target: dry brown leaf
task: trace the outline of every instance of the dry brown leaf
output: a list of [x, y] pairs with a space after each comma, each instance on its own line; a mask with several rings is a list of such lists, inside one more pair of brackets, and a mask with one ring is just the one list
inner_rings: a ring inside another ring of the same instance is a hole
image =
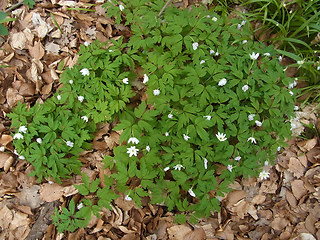
[[306, 152], [310, 151], [312, 149], [316, 146], [317, 142], [317, 138], [312, 138], [314, 139], [310, 139], [302, 141], [296, 143], [297, 145], [301, 150], [301, 151]]
[[14, 56], [15, 53], [13, 51], [12, 53], [6, 56], [2, 61], [6, 63], [10, 62]]
[[279, 217], [277, 217], [271, 222], [270, 226], [275, 230], [282, 230], [288, 225], [289, 221], [287, 219]]
[[305, 226], [308, 231], [312, 234], [314, 235], [316, 232], [315, 224], [318, 220], [318, 218], [316, 218], [313, 214], [309, 214], [306, 219], [305, 222]]
[[45, 201], [48, 202], [52, 202], [58, 200], [63, 196], [68, 196], [76, 194], [78, 191], [73, 185], [64, 187], [56, 183], [51, 184], [49, 183], [45, 183], [43, 184], [42, 184], [40, 192], [40, 198]]
[[19, 196], [18, 196], [21, 205], [25, 205], [31, 207], [31, 209], [34, 209], [39, 207], [41, 203], [40, 195], [38, 191], [40, 190], [40, 186], [36, 185], [34, 185], [30, 187], [24, 187], [21, 191]]
[[286, 199], [290, 205], [291, 207], [295, 208], [297, 205], [297, 200], [292, 193], [288, 190], [286, 192]]
[[298, 200], [303, 196], [308, 193], [307, 192], [307, 191], [304, 186], [304, 182], [301, 180], [295, 180], [291, 182], [292, 192], [296, 199]]
[[192, 231], [193, 230], [189, 227], [185, 225], [175, 225], [167, 229], [167, 231], [169, 235], [169, 239], [172, 240], [184, 240], [185, 235]]
[[35, 85], [31, 83], [22, 83], [19, 90], [19, 94], [23, 96], [33, 96], [35, 93]]
[[299, 178], [303, 176], [304, 174], [305, 169], [301, 163], [298, 158], [292, 157], [291, 157], [289, 161], [288, 167], [288, 171], [293, 173], [296, 178]]
[[5, 161], [4, 166], [4, 172], [7, 173], [14, 162], [14, 158], [11, 156]]
[[266, 196], [261, 194], [257, 195], [252, 199], [251, 204], [255, 205], [256, 204], [260, 205], [261, 204], [265, 202], [266, 198]]
[[234, 240], [234, 234], [230, 226], [228, 224], [222, 231], [218, 231], [216, 234], [216, 236], [217, 236], [225, 240]]
[[13, 88], [8, 88], [7, 92], [6, 93], [6, 97], [8, 105], [12, 108], [13, 107], [17, 104], [18, 101], [23, 102], [23, 97], [19, 94], [17, 90]]
[[5, 146], [9, 143], [12, 142], [13, 138], [13, 137], [9, 135], [3, 134], [0, 139], [0, 144], [4, 146]]
[[42, 46], [41, 41], [37, 41], [37, 43], [36, 41], [33, 47], [32, 46], [28, 46], [29, 52], [32, 57], [37, 60], [43, 59], [41, 58], [43, 57], [45, 52], [44, 49], [43, 44]]
[[229, 208], [231, 207], [245, 197], [246, 195], [245, 191], [241, 190], [237, 190], [233, 191], [227, 194], [226, 200], [227, 204], [226, 207]]

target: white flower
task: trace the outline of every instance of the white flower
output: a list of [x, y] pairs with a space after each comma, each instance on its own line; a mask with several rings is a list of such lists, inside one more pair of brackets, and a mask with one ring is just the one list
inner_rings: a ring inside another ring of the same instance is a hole
[[14, 154], [17, 155], [19, 155], [17, 151], [15, 150], [14, 149]]
[[277, 149], [278, 153], [281, 149], [280, 145]]
[[169, 170], [170, 168], [171, 167], [167, 167], [163, 169], [165, 172]]
[[230, 172], [232, 172], [233, 166], [232, 165], [228, 165], [227, 168]]
[[200, 64], [204, 64], [205, 62], [205, 60], [201, 60], [200, 63]]
[[13, 137], [13, 139], [23, 139], [23, 135], [20, 133], [16, 133]]
[[255, 114], [250, 114], [248, 117], [249, 122], [250, 121], [254, 120]]
[[238, 24], [237, 27], [238, 30], [240, 30], [242, 26], [241, 24]]
[[25, 157], [21, 155], [20, 154], [18, 158], [21, 160], [25, 160]]
[[242, 44], [246, 44], [247, 42], [247, 40], [243, 40], [242, 43]]
[[270, 57], [271, 55], [271, 54], [267, 52], [268, 53], [264, 53], [264, 56], [266, 56]]
[[81, 70], [80, 71], [83, 76], [89, 76], [90, 73], [88, 69], [87, 68], [85, 68]]
[[149, 77], [145, 74], [144, 73], [144, 78], [143, 82], [144, 84], [148, 82], [149, 81]]
[[280, 56], [278, 57], [279, 61], [280, 62], [281, 62], [283, 58], [284, 57]]
[[187, 141], [191, 138], [185, 134], [183, 134], [183, 137], [185, 141]]
[[318, 66], [317, 68], [318, 72], [320, 70], [320, 66]]
[[246, 22], [244, 19], [241, 23], [242, 27], [243, 26], [247, 23]]
[[256, 120], [255, 122], [258, 127], [261, 127], [262, 126], [262, 122]]
[[298, 61], [297, 62], [298, 65], [303, 65], [304, 64], [304, 60], [300, 60]]
[[242, 89], [245, 93], [249, 88], [249, 86], [248, 85], [244, 85], [242, 88]]
[[73, 85], [71, 84], [73, 84], [73, 80], [69, 80], [69, 84]]
[[224, 86], [227, 82], [228, 81], [224, 78], [220, 80], [218, 84], [220, 86]]
[[216, 22], [217, 20], [217, 18], [216, 17], [212, 17], [212, 21]]
[[111, 49], [108, 50], [110, 53], [114, 51]]
[[294, 112], [295, 111], [299, 110], [299, 106], [295, 106], [294, 108]]
[[81, 203], [77, 205], [77, 209], [79, 210], [84, 206], [83, 203]]
[[261, 178], [261, 180], [265, 180], [269, 178], [270, 173], [266, 171], [262, 171], [261, 173], [260, 171], [259, 178]]
[[292, 97], [294, 94], [292, 91], [289, 91], [289, 93]]
[[120, 11], [123, 11], [124, 7], [124, 6], [120, 4], [119, 7]]
[[159, 89], [155, 89], [154, 91], [153, 89], [153, 94], [156, 96], [160, 94], [160, 90]]
[[134, 156], [132, 155], [137, 156], [139, 149], [135, 149], [137, 148], [134, 146], [129, 147], [131, 148], [127, 148], [128, 151], [126, 152], [129, 154], [129, 158], [130, 157]]
[[256, 144], [257, 143], [255, 138], [253, 137], [249, 137], [247, 141], [251, 141], [251, 143], [255, 143]]
[[78, 100], [81, 102], [83, 102], [84, 98], [83, 96], [78, 96]]
[[125, 197], [126, 202], [127, 201], [132, 201], [132, 198], [127, 195]]
[[215, 52], [215, 51], [211, 49], [210, 51], [210, 55], [214, 54]]
[[74, 146], [74, 143], [70, 141], [67, 141], [66, 144], [67, 146], [72, 147]]
[[147, 152], [150, 152], [150, 146], [148, 144], [146, 147]]
[[218, 56], [219, 54], [218, 50], [215, 54], [215, 56]]
[[196, 197], [195, 193], [193, 191], [191, 187], [188, 191], [188, 192], [192, 197]]
[[268, 166], [269, 164], [270, 163], [266, 160], [264, 163], [264, 166]]
[[87, 41], [85, 41], [84, 44], [86, 47], [90, 45], [91, 44]]
[[208, 160], [205, 158], [204, 159], [204, 168], [207, 169]]
[[41, 138], [37, 138], [36, 141], [37, 143], [41, 144], [42, 143], [42, 139]]
[[57, 99], [60, 100], [61, 100], [61, 95], [57, 95]]
[[54, 182], [52, 181], [48, 181], [49, 184], [54, 184]]
[[290, 89], [294, 88], [297, 84], [297, 83], [295, 80], [294, 82], [288, 85], [288, 89]]
[[26, 133], [27, 131], [27, 127], [25, 126], [20, 126], [19, 128], [19, 132]]
[[140, 141], [136, 138], [134, 137], [130, 137], [132, 138], [129, 138], [128, 143], [132, 143], [131, 142], [134, 144], [138, 144], [139, 142]]
[[199, 45], [197, 42], [195, 42], [191, 45], [193, 46], [193, 50], [197, 50], [197, 49]]
[[165, 135], [166, 137], [169, 136], [169, 132], [165, 132]]
[[179, 170], [179, 172], [182, 168], [186, 168], [182, 165], [180, 164], [178, 164], [172, 168], [176, 169], [174, 170]]
[[128, 78], [125, 78], [121, 81], [125, 84], [126, 84], [130, 83], [128, 82]]
[[236, 162], [237, 161], [240, 161], [241, 160], [241, 156], [239, 156], [235, 157]]
[[212, 116], [208, 115], [207, 115], [203, 117], [207, 119], [205, 120], [211, 120]]
[[5, 147], [3, 146], [0, 147], [0, 152], [4, 152], [5, 151]]
[[168, 113], [168, 118], [172, 119], [173, 117], [174, 116], [170, 113], [169, 115]]
[[260, 54], [258, 53], [253, 52], [254, 53], [250, 54], [249, 55], [252, 60], [257, 60]]
[[88, 117], [86, 116], [82, 116], [81, 119], [82, 119], [86, 122], [88, 122]]
[[227, 140], [226, 135], [226, 134], [218, 132], [216, 135], [216, 136], [218, 139], [218, 140], [222, 142], [223, 141]]

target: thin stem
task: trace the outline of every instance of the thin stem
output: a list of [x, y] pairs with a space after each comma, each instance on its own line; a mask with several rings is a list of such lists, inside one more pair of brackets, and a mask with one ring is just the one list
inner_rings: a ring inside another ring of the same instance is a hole
[[24, 0], [21, 1], [13, 5], [9, 8], [6, 10], [5, 11], [6, 13], [10, 12], [15, 9], [22, 5], [24, 1]]
[[167, 2], [166, 3], [157, 16], [160, 17], [164, 11], [168, 6], [170, 3], [171, 5], [172, 0], [167, 0]]

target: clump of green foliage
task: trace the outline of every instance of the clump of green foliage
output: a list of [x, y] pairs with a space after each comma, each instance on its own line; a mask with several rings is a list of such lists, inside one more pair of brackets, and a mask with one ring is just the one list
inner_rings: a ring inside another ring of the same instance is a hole
[[[248, 12], [241, 14], [250, 21], [261, 22], [261, 27], [254, 30], [263, 33], [268, 31], [275, 35], [271, 38], [265, 40], [276, 45], [279, 51], [278, 52], [296, 61], [296, 63], [290, 66], [297, 66], [299, 70], [298, 74], [300, 79], [317, 88], [319, 84], [320, 70], [320, 66], [318, 59], [320, 48], [319, 44], [320, 40], [318, 34], [320, 31], [320, 0], [306, 1], [296, 0], [292, 1], [272, 0], [243, 0], [243, 5], [248, 8]], [[306, 90], [312, 90], [315, 88], [311, 87], [311, 89], [307, 88]]]
[[[188, 9], [180, 9], [170, 6], [160, 15], [164, 1], [124, 0], [121, 4], [109, 2], [105, 5], [109, 17], [114, 18], [117, 24], [125, 24], [130, 27], [133, 35], [126, 42], [122, 38], [112, 41], [112, 45], [96, 43], [81, 48], [78, 65], [64, 72], [62, 78], [63, 85], [52, 99], [28, 109], [24, 106], [18, 106], [11, 115], [13, 128], [17, 130], [14, 142], [16, 150], [35, 166], [40, 165], [42, 170], [36, 170], [34, 175], [59, 179], [75, 171], [69, 164], [69, 159], [76, 161], [76, 157], [91, 138], [90, 134], [95, 130], [94, 124], [104, 121], [114, 121], [118, 123], [113, 131], [123, 130], [120, 139], [120, 145], [113, 150], [113, 155], [104, 157], [105, 166], [111, 169], [112, 174], [104, 177], [104, 188], [99, 187], [99, 178], [90, 183], [87, 176], [83, 175], [83, 185], [75, 186], [84, 197], [78, 214], [74, 202], [60, 212], [55, 212], [54, 223], [59, 227], [59, 231], [74, 230], [76, 226], [81, 227], [90, 216], [90, 211], [97, 215], [102, 207], [110, 207], [109, 203], [123, 193], [128, 201], [134, 201], [140, 206], [142, 197], [149, 197], [152, 204], [164, 203], [170, 210], [189, 212], [191, 222], [202, 216], [208, 217], [212, 211], [219, 209], [219, 197], [229, 190], [227, 186], [239, 176], [256, 176], [265, 161], [274, 159], [277, 150], [291, 134], [289, 120], [293, 113], [297, 90], [292, 88], [294, 80], [287, 77], [274, 48], [251, 40], [251, 33], [247, 22], [236, 19], [229, 20], [218, 15], [212, 10], [208, 11], [203, 7], [192, 7]], [[70, 170], [48, 171], [53, 163]], [[46, 162], [41, 158], [34, 157], [41, 154], [55, 159]], [[46, 140], [46, 147], [36, 142], [38, 137]], [[177, 215], [177, 221], [186, 221], [186, 215]], [[72, 148], [67, 140], [75, 144]], [[137, 72], [142, 67], [143, 73]]]

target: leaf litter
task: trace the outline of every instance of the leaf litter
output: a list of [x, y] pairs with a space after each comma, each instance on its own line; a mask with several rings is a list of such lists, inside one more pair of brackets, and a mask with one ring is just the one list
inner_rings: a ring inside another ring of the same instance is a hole
[[[129, 29], [123, 25], [115, 26], [112, 20], [104, 18], [105, 11], [99, 3], [94, 7], [96, 12], [83, 12], [67, 9], [67, 7], [87, 7], [91, 1], [58, 1], [52, 0], [39, 2], [32, 11], [23, 6], [13, 12], [19, 20], [11, 24], [9, 37], [0, 37], [0, 63], [9, 66], [0, 70], [1, 89], [0, 94], [1, 111], [0, 132], [0, 170], [0, 239], [146, 239], [150, 240], [163, 239], [187, 240], [216, 239], [305, 239], [320, 239], [320, 152], [318, 136], [302, 141], [297, 137], [289, 141], [289, 147], [283, 149], [275, 161], [275, 166], [265, 166], [270, 173], [270, 178], [263, 181], [257, 178], [239, 179], [229, 186], [234, 190], [221, 199], [221, 212], [214, 212], [210, 218], [201, 220], [195, 225], [189, 223], [181, 225], [174, 223], [175, 213], [169, 212], [163, 205], [150, 205], [145, 198], [140, 209], [133, 201], [127, 201], [123, 195], [113, 202], [112, 209], [101, 209], [101, 219], [93, 216], [87, 228], [78, 230], [74, 233], [58, 234], [50, 218], [54, 207], [65, 206], [72, 197], [78, 203], [81, 197], [73, 185], [81, 183], [81, 176], [76, 176], [64, 181], [61, 185], [51, 182], [37, 183], [35, 178], [28, 175], [32, 170], [33, 166], [15, 156], [10, 133], [10, 122], [6, 116], [19, 101], [31, 104], [37, 101], [41, 103], [51, 96], [59, 84], [59, 76], [65, 67], [71, 67], [76, 63], [77, 53], [81, 44], [95, 40], [105, 41], [123, 34], [125, 38], [131, 37]], [[110, 170], [103, 168], [102, 160], [104, 155], [110, 155], [114, 147], [118, 144], [120, 132], [111, 131], [110, 124], [102, 124], [98, 129], [93, 142], [93, 149], [82, 153], [80, 159], [83, 163], [82, 172], [86, 173], [91, 180], [111, 174]], [[308, 107], [297, 113], [297, 117], [306, 125], [314, 124], [320, 131], [320, 121], [313, 107]], [[63, 33], [61, 33], [49, 13], [53, 14]], [[293, 76], [296, 71], [291, 68], [288, 74]], [[185, 7], [192, 1], [183, 1]], [[8, 6], [0, 5], [4, 9]]]

